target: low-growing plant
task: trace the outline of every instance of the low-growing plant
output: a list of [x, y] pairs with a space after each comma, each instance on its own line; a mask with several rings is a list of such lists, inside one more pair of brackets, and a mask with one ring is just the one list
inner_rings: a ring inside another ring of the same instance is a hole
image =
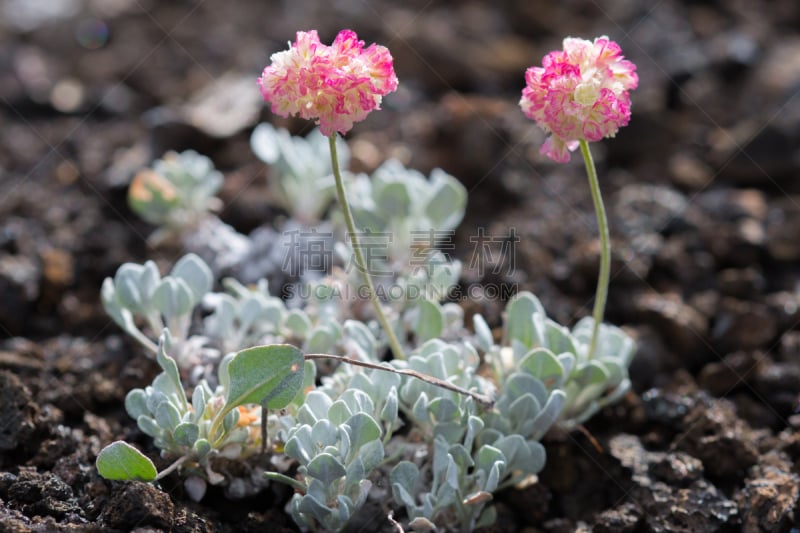
[[[343, 174], [340, 157], [347, 159], [347, 145], [338, 137], [364, 118], [398, 87], [389, 50], [376, 44], [367, 47], [346, 29], [328, 47], [313, 32], [299, 32], [288, 50], [276, 53], [258, 81], [262, 94], [275, 113], [315, 120], [321, 130], [301, 139], [267, 124], [258, 125], [250, 141], [255, 153], [271, 167], [271, 194], [299, 226], [316, 232], [326, 213], [343, 225], [344, 232], [332, 232], [333, 248], [345, 268], [331, 265], [311, 283], [290, 285], [286, 302], [263, 280], [250, 287], [231, 277], [222, 281], [224, 292], [212, 292], [215, 274], [197, 255], [187, 255], [163, 279], [154, 263], [126, 264], [102, 285], [103, 306], [118, 325], [153, 352], [162, 371], [149, 386], [129, 392], [124, 406], [170, 465], [159, 473], [148, 457], [120, 440], [99, 453], [96, 468], [106, 479], [155, 481], [178, 471], [191, 498], [201, 499], [208, 484], [224, 486], [232, 497], [255, 493], [267, 482], [283, 482], [295, 490], [287, 509], [303, 530], [344, 530], [366, 502], [388, 490], [409, 529], [469, 531], [495, 523], [494, 493], [535, 483], [547, 455], [540, 441], [552, 427], [572, 429], [629, 390], [628, 368], [636, 346], [624, 330], [602, 323], [608, 286], [609, 251], [606, 221], [588, 142], [613, 135], [630, 117], [628, 91], [636, 86], [635, 66], [623, 59], [618, 46], [607, 39], [565, 39], [563, 51], [549, 54], [544, 66], [528, 69], [521, 106], [550, 135], [541, 152], [561, 163], [580, 145], [597, 213], [602, 248], [600, 273], [592, 317], [579, 320], [571, 330], [548, 318], [540, 301], [527, 291], [510, 298], [503, 314], [502, 338], [496, 339], [484, 316], [472, 316], [472, 333], [465, 328], [462, 306], [445, 301], [459, 279], [461, 264], [437, 249], [440, 232], [452, 232], [465, 215], [466, 191], [453, 177], [437, 169], [429, 178], [390, 160], [369, 176]], [[159, 180], [148, 174], [132, 183], [133, 208], [151, 222], [177, 228], [206, 215], [217, 187], [210, 162], [186, 153], [153, 166]], [[389, 235], [385, 256], [367, 262], [363, 251], [366, 238]], [[248, 478], [225, 467], [229, 460], [243, 466]]]

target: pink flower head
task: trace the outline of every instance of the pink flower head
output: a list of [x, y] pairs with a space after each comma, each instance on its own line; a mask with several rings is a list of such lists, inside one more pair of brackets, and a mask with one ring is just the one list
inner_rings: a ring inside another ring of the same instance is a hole
[[635, 65], [623, 58], [619, 45], [604, 36], [591, 41], [575, 38], [566, 38], [563, 42], [563, 51], [552, 51], [543, 58], [543, 67], [530, 67], [525, 74], [526, 86], [523, 90], [520, 105], [526, 116], [534, 120], [542, 129], [551, 134], [543, 145], [540, 151], [554, 161], [564, 163], [570, 160], [570, 152], [576, 149], [580, 140], [593, 141], [615, 136], [619, 128], [628, 124], [631, 115], [629, 91], [637, 87], [638, 81]]
[[266, 67], [258, 81], [264, 100], [271, 103], [273, 112], [282, 116], [296, 115], [302, 118], [315, 120], [326, 137], [334, 132], [345, 133], [351, 129], [354, 123], [363, 120], [371, 110], [379, 109], [383, 96], [396, 90], [398, 83], [393, 67], [393, 60], [387, 48], [374, 44], [365, 49], [363, 43], [352, 30], [341, 30], [330, 47], [321, 43], [316, 31], [297, 32], [296, 41], [289, 49], [272, 55], [270, 65]]

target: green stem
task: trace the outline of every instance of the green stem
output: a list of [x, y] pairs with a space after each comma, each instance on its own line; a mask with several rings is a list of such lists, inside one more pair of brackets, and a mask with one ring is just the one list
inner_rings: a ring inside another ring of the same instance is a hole
[[346, 196], [339, 166], [336, 144], [336, 135], [335, 131], [329, 137], [330, 148], [333, 172], [335, 179], [337, 196], [344, 216], [358, 270], [361, 272], [363, 281], [367, 288], [369, 297], [375, 310], [376, 316], [388, 339], [390, 347], [396, 359], [405, 359], [405, 355], [395, 334], [383, 311], [379, 301], [362, 253], [353, 217]]
[[601, 254], [600, 267], [593, 311], [593, 317], [594, 321], [587, 359], [593, 358], [596, 350], [599, 327], [603, 319], [607, 298], [610, 275], [610, 243], [607, 219], [594, 163], [587, 141], [580, 139], [580, 148], [584, 161], [596, 214], [601, 245]]

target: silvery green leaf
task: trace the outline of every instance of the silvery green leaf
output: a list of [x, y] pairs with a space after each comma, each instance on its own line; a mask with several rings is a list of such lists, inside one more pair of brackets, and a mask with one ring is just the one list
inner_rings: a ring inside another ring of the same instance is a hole
[[148, 482], [156, 480], [157, 471], [152, 461], [135, 448], [122, 441], [116, 441], [101, 450], [96, 460], [96, 468], [102, 477], [109, 480], [136, 480]]
[[226, 414], [223, 419], [223, 428], [226, 434], [227, 433], [231, 432], [236, 426], [239, 420], [240, 414], [238, 409], [233, 409]]
[[317, 390], [311, 390], [306, 396], [304, 405], [311, 413], [313, 420], [303, 422], [312, 425], [319, 419], [326, 418], [329, 410], [333, 402], [327, 394]]
[[390, 481], [395, 499], [409, 508], [413, 508], [415, 504], [414, 498], [410, 495], [417, 493], [416, 486], [419, 475], [419, 469], [415, 464], [408, 461], [400, 461], [392, 470], [390, 474]]
[[537, 442], [531, 441], [527, 441], [520, 435], [513, 434], [501, 438], [494, 444], [503, 454], [506, 461], [505, 467], [510, 470], [521, 470], [529, 474], [536, 474], [544, 467], [545, 461], [545, 455], [544, 448]]
[[157, 361], [159, 365], [163, 370], [165, 375], [169, 381], [172, 389], [172, 393], [178, 398], [181, 404], [188, 407], [184, 389], [181, 380], [177, 364], [174, 359], [169, 356], [166, 351], [170, 342], [169, 331], [165, 329], [160, 338], [157, 355]]
[[[364, 373], [359, 372], [353, 375], [352, 376], [349, 383], [348, 388], [362, 391], [372, 398], [374, 397], [378, 397], [378, 391], [372, 381], [371, 378]], [[376, 371], [373, 375], [378, 373]]]
[[519, 364], [519, 368], [529, 373], [544, 383], [547, 387], [552, 388], [560, 386], [565, 376], [564, 369], [556, 356], [548, 348], [535, 348], [526, 355]]
[[159, 404], [169, 400], [166, 394], [156, 389], [155, 386], [158, 385], [158, 378], [164, 375], [163, 373], [155, 378], [152, 386], [147, 388], [145, 392], [146, 394], [147, 411], [154, 414]]
[[[263, 310], [263, 304], [258, 298], [252, 297], [247, 297], [241, 304], [239, 314], [239, 319], [242, 330], [247, 330], [258, 321]], [[232, 308], [230, 312], [234, 312]]]
[[303, 464], [307, 464], [316, 454], [316, 445], [311, 435], [311, 427], [307, 425], [303, 425], [296, 429], [284, 446], [284, 451], [285, 455], [294, 459]]
[[328, 515], [333, 514], [334, 511], [325, 506], [323, 502], [310, 494], [300, 497], [300, 502], [297, 509], [302, 513], [309, 515], [319, 522], [322, 523], [329, 523], [330, 519]]
[[181, 258], [175, 265], [171, 272], [171, 276], [181, 279], [185, 282], [192, 295], [192, 305], [195, 305], [201, 301], [204, 295], [211, 290], [213, 282], [213, 275], [211, 270], [205, 262], [196, 255], [190, 253]]
[[[332, 446], [335, 450], [335, 454], [344, 458], [349, 462], [352, 461], [351, 452], [352, 445], [350, 436], [347, 430], [347, 426], [342, 425], [337, 427], [337, 433], [336, 431], [337, 442]], [[358, 451], [355, 449], [354, 453]]]
[[501, 471], [505, 471], [505, 463], [498, 461], [493, 464], [489, 470], [489, 474], [485, 484], [483, 490], [490, 493], [496, 490], [502, 477]]
[[375, 337], [369, 329], [363, 322], [354, 320], [346, 320], [344, 323], [344, 334], [356, 342], [364, 351], [367, 355], [371, 356], [375, 353], [377, 341], [376, 341]]
[[220, 362], [217, 372], [219, 382], [221, 387], [226, 391], [230, 390], [230, 376], [229, 367], [230, 363], [236, 354], [228, 354], [224, 356]]
[[174, 429], [174, 439], [178, 445], [192, 447], [199, 436], [199, 428], [196, 424], [190, 423], [181, 423]]
[[166, 400], [157, 406], [155, 413], [155, 418], [156, 422], [161, 428], [170, 430], [171, 432], [180, 422], [180, 414], [176, 407]]
[[397, 389], [392, 386], [386, 396], [386, 400], [380, 414], [380, 419], [393, 424], [397, 421], [398, 415], [398, 409], [399, 405], [397, 393]]
[[373, 440], [366, 443], [357, 449], [357, 457], [363, 465], [366, 473], [370, 472], [380, 464], [384, 457], [384, 448], [382, 442], [379, 440]]
[[343, 492], [349, 492], [358, 486], [359, 481], [366, 478], [369, 473], [366, 470], [362, 461], [357, 456], [355, 459], [349, 462], [346, 468], [346, 485]]
[[473, 314], [473, 325], [477, 342], [479, 348], [485, 352], [489, 351], [494, 342], [494, 340], [492, 332], [482, 315], [478, 314]]
[[230, 376], [230, 384], [225, 409], [231, 409], [237, 406], [249, 403], [259, 404], [268, 409], [281, 409], [290, 403], [303, 384], [304, 362], [303, 354], [296, 347], [285, 344], [268, 345], [241, 350], [233, 357], [228, 366], [228, 372]]
[[611, 388], [615, 387], [627, 377], [627, 369], [622, 367], [615, 359], [608, 357], [600, 357], [594, 359], [603, 365], [608, 375], [606, 382], [606, 387]]
[[560, 417], [566, 400], [566, 394], [561, 390], [554, 390], [550, 395], [545, 405], [536, 418], [528, 438], [536, 441], [540, 440], [550, 428]]
[[105, 311], [114, 321], [116, 323], [125, 329], [125, 321], [122, 316], [123, 309], [117, 297], [113, 280], [110, 278], [105, 278], [101, 288], [101, 300]]
[[461, 441], [464, 433], [464, 429], [460, 422], [439, 422], [434, 425], [433, 429], [434, 437], [438, 437], [450, 444], [456, 443]]
[[562, 353], [557, 355], [559, 362], [564, 369], [564, 374], [565, 378], [569, 378], [575, 366], [576, 360], [575, 354], [566, 353]]
[[414, 329], [418, 342], [422, 343], [430, 339], [440, 337], [444, 326], [444, 317], [440, 306], [436, 303], [426, 300], [421, 300], [418, 305], [417, 310], [418, 314], [416, 324]]
[[448, 452], [450, 445], [444, 438], [434, 438], [434, 446], [432, 466], [433, 481], [432, 486], [435, 487], [442, 483], [442, 479], [446, 472], [449, 456]]
[[520, 433], [527, 434], [526, 429], [531, 430], [525, 427], [525, 423], [528, 422], [532, 425], [536, 416], [538, 415], [541, 409], [539, 403], [533, 395], [528, 393], [517, 398], [510, 404], [509, 409], [508, 416], [512, 424]]
[[349, 434], [353, 448], [357, 450], [369, 442], [375, 440], [380, 439], [381, 435], [381, 429], [374, 419], [365, 413], [357, 413], [348, 419], [346, 424], [349, 428]]
[[202, 384], [198, 384], [195, 388], [192, 395], [193, 420], [197, 421], [201, 419], [205, 410], [209, 395], [206, 388]]
[[146, 261], [143, 266], [143, 269], [140, 275], [138, 287], [144, 302], [149, 302], [161, 279], [161, 276], [157, 266], [153, 261]]
[[[487, 420], [486, 423], [486, 428], [477, 436], [475, 445], [479, 447], [487, 445], [491, 445], [504, 435], [511, 432], [510, 428], [504, 431], [499, 431], [494, 428], [494, 424]], [[490, 412], [485, 414], [488, 415], [494, 414]]]
[[250, 142], [251, 148], [255, 155], [264, 162], [268, 164], [273, 164], [279, 159], [281, 151], [280, 146], [277, 140], [277, 133], [275, 127], [268, 123], [263, 123], [256, 126], [251, 135]]
[[427, 396], [424, 392], [420, 393], [413, 405], [412, 410], [412, 415], [416, 420], [420, 422], [424, 422], [429, 421], [428, 404]]
[[140, 279], [144, 271], [144, 267], [133, 263], [126, 263], [121, 265], [115, 274], [113, 282], [117, 300], [125, 307], [135, 313], [144, 313], [143, 302], [139, 284]]
[[404, 218], [410, 215], [412, 201], [407, 188], [403, 182], [396, 181], [394, 182], [386, 183], [380, 186], [376, 183], [374, 198], [378, 209], [386, 216], [390, 218]]
[[456, 327], [460, 329], [463, 325], [464, 312], [462, 308], [458, 303], [448, 302], [441, 305], [445, 324], [445, 328], [452, 328]]
[[353, 506], [358, 507], [362, 506], [365, 502], [372, 486], [372, 482], [367, 479], [361, 479], [358, 484], [358, 496], [356, 501]]
[[307, 465], [306, 470], [309, 475], [319, 480], [325, 485], [330, 485], [337, 480], [346, 474], [345, 467], [332, 455], [325, 453], [320, 453]]
[[401, 386], [402, 380], [401, 376], [392, 372], [380, 370], [381, 371], [373, 371], [370, 375], [371, 382], [373, 383], [375, 390], [379, 393], [389, 390], [393, 388], [397, 389]]
[[330, 328], [320, 326], [313, 329], [305, 344], [306, 351], [309, 353], [326, 353], [335, 351], [336, 343], [336, 339]]
[[534, 329], [533, 316], [537, 314], [544, 316], [545, 314], [544, 309], [538, 299], [532, 294], [528, 292], [523, 292], [516, 295], [508, 304], [506, 308], [506, 333], [509, 340], [517, 340], [529, 349], [533, 348], [537, 340], [538, 334]]
[[504, 390], [504, 394], [510, 398], [515, 399], [527, 394], [532, 394], [540, 405], [546, 403], [548, 397], [548, 393], [545, 387], [540, 381], [529, 374], [525, 373], [514, 373], [507, 379]]
[[447, 464], [444, 475], [435, 493], [437, 500], [438, 506], [447, 506], [457, 501], [458, 479], [458, 468], [451, 455], [447, 454], [446, 459]]
[[348, 496], [339, 494], [337, 497], [338, 506], [338, 518], [342, 523], [346, 523], [350, 518], [352, 510], [354, 506], [352, 501]]
[[337, 439], [338, 427], [328, 420], [326, 419], [320, 419], [312, 427], [311, 432], [311, 436], [316, 446], [323, 446], [321, 447], [336, 445]]
[[492, 466], [497, 462], [501, 462], [505, 464], [506, 458], [500, 449], [494, 446], [484, 445], [478, 451], [477, 456], [475, 461], [476, 469], [485, 471], [488, 473]]
[[463, 217], [467, 201], [467, 191], [460, 182], [440, 169], [434, 169], [431, 174], [431, 185], [433, 193], [425, 208], [425, 214], [433, 223], [435, 227], [441, 230], [448, 230], [455, 229]]
[[291, 333], [293, 335], [299, 338], [305, 338], [308, 334], [312, 326], [310, 319], [305, 313], [296, 309], [292, 309], [286, 316], [284, 320], [284, 325]]
[[345, 401], [338, 400], [332, 404], [327, 414], [327, 418], [333, 423], [339, 425], [345, 423], [353, 413]]
[[193, 445], [193, 451], [198, 455], [198, 460], [202, 462], [211, 450], [212, 448], [210, 444], [207, 439], [200, 438], [195, 441]]
[[181, 278], [165, 277], [161, 281], [153, 294], [152, 303], [154, 308], [162, 313], [165, 317], [176, 317], [188, 314], [193, 309], [193, 297], [191, 291], [186, 283]]
[[486, 506], [483, 510], [475, 524], [475, 529], [480, 529], [489, 528], [494, 525], [497, 520], [497, 511], [495, 506]]
[[576, 353], [576, 347], [568, 329], [558, 324], [550, 319], [545, 319], [545, 325], [546, 345], [553, 353]]
[[438, 397], [431, 400], [428, 405], [428, 409], [432, 416], [432, 422], [434, 423], [449, 422], [459, 420], [461, 417], [461, 412], [458, 406], [452, 401], [446, 398]]
[[346, 402], [353, 412], [373, 413], [375, 409], [372, 400], [366, 392], [353, 388], [349, 388], [340, 395], [339, 400]]
[[126, 394], [125, 403], [125, 407], [126, 411], [131, 418], [138, 419], [139, 416], [151, 414], [147, 406], [147, 397], [145, 391], [141, 389], [133, 389]]
[[460, 444], [454, 444], [449, 448], [449, 453], [458, 467], [459, 471], [465, 473], [474, 466], [474, 462], [470, 454], [464, 446]]
[[464, 440], [464, 446], [468, 449], [472, 449], [473, 443], [476, 437], [483, 429], [485, 425], [481, 419], [474, 415], [470, 415], [467, 420], [467, 431]]
[[593, 385], [605, 385], [609, 377], [609, 375], [602, 363], [595, 361], [589, 361], [578, 369], [572, 379], [576, 383], [581, 387], [587, 387]]
[[433, 254], [432, 262], [428, 266], [432, 271], [432, 275], [430, 276], [429, 283], [434, 288], [434, 295], [441, 300], [446, 298], [451, 288], [458, 282], [461, 272], [461, 262], [457, 260], [448, 261], [445, 255], [436, 249]]
[[153, 418], [146, 415], [142, 415], [137, 418], [137, 425], [141, 431], [151, 437], [156, 437], [162, 433], [163, 431]]

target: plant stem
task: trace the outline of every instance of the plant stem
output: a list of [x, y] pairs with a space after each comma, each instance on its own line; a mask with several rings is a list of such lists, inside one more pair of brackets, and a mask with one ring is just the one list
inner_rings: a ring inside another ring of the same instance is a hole
[[188, 458], [188, 456], [182, 456], [166, 468], [157, 474], [156, 480], [162, 479], [174, 471], [182, 465]]
[[376, 316], [388, 339], [390, 347], [396, 359], [405, 359], [405, 355], [392, 327], [384, 314], [362, 253], [353, 217], [346, 196], [342, 177], [340, 171], [336, 146], [336, 132], [329, 135], [329, 140], [333, 173], [335, 178], [337, 197], [343, 212], [355, 259], [357, 268], [362, 273], [362, 278], [367, 288], [369, 297], [375, 310]]
[[463, 388], [445, 381], [438, 378], [409, 369], [400, 369], [394, 368], [386, 364], [377, 364], [350, 358], [344, 356], [325, 354], [304, 354], [305, 360], [322, 359], [331, 359], [366, 368], [385, 371], [412, 377], [438, 387], [471, 397], [476, 401], [485, 407], [490, 408], [494, 405], [494, 401], [490, 398], [484, 395]]
[[604, 207], [594, 162], [587, 141], [580, 139], [580, 148], [584, 161], [597, 219], [601, 248], [601, 257], [593, 313], [594, 320], [588, 354], [588, 360], [593, 357], [596, 350], [599, 327], [602, 321], [606, 304], [610, 274], [610, 243], [606, 212]]

